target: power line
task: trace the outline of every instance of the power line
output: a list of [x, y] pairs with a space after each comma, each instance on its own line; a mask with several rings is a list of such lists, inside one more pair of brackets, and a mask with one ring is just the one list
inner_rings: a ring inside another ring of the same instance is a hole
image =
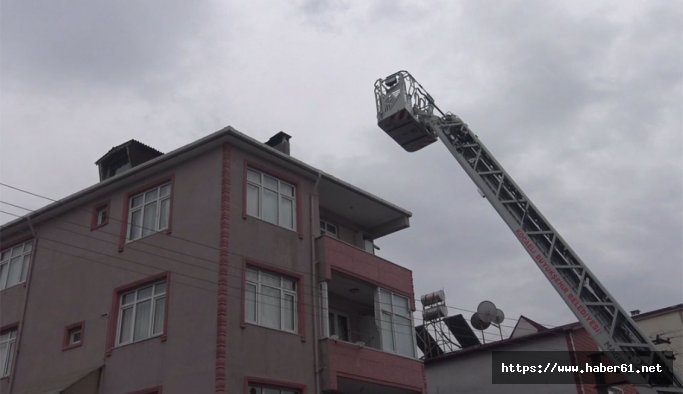
[[[20, 188], [0, 182], [0, 185], [34, 196], [54, 202], [58, 202], [59, 201], [21, 188]], [[166, 234], [167, 236], [214, 250], [219, 251], [220, 249], [212, 245], [205, 244], [197, 241], [181, 237], [174, 234]], [[147, 243], [147, 244], [157, 248], [177, 253], [184, 254], [181, 252], [158, 245]], [[446, 306], [450, 309], [472, 313], [477, 312], [468, 309], [450, 306]], [[1, 201], [0, 202], [31, 212], [31, 209], [7, 202]], [[110, 220], [118, 222], [122, 224], [128, 222], [109, 216]], [[248, 258], [248, 257], [240, 254], [228, 251], [228, 254], [241, 257], [242, 258]], [[310, 275], [310, 272], [294, 271], [300, 274]], [[89, 227], [82, 224], [70, 223], [75, 225], [87, 228]], [[77, 209], [91, 213], [91, 211], [85, 208], [79, 208]], [[119, 237], [121, 235], [104, 231], [103, 232]], [[516, 319], [505, 317], [506, 320], [517, 322]], [[554, 325], [546, 324], [542, 324], [549, 328], [555, 327]], [[198, 258], [197, 256], [188, 255], [189, 257]], [[136, 242], [144, 243], [137, 239]], [[109, 242], [104, 240], [97, 239], [104, 242]], [[155, 228], [150, 230], [156, 232]], [[19, 215], [10, 214], [17, 217]], [[415, 302], [420, 301], [415, 298]], [[515, 328], [508, 326], [504, 326], [510, 328]], [[215, 263], [214, 261], [210, 261], [211, 263]]]
[[[165, 267], [160, 267], [153, 265], [131, 260], [118, 256], [105, 253], [69, 243], [52, 239], [41, 235], [39, 239], [92, 253], [128, 263], [147, 267], [155, 270], [164, 271], [170, 271]], [[149, 272], [142, 272], [118, 265], [109, 264], [99, 260], [94, 260], [62, 250], [41, 246], [40, 250], [43, 249], [58, 253], [68, 255], [93, 263], [102, 264], [114, 268], [128, 271], [143, 275], [149, 275]], [[217, 285], [217, 282], [183, 273], [176, 270], [170, 270], [174, 275], [173, 277], [179, 276], [204, 282], [213, 285]], [[244, 289], [241, 287], [235, 287], [228, 284], [228, 289], [232, 291], [233, 295], [228, 295], [228, 297], [241, 302]], [[533, 338], [527, 338], [521, 337], [517, 339], [521, 342], [531, 343], [537, 348], [547, 350], [552, 350], [563, 351], [568, 349], [561, 349], [545, 347], [539, 347], [537, 343], [533, 343]], [[305, 308], [300, 313], [309, 317], [314, 325], [319, 323], [313, 319], [313, 312]], [[215, 290], [185, 282], [179, 282], [184, 285], [211, 292]], [[406, 335], [406, 333], [394, 331], [389, 328], [385, 328], [380, 325], [375, 328], [380, 331], [390, 331], [397, 335]], [[299, 306], [312, 308], [313, 304], [301, 300], [297, 300], [297, 310]], [[280, 307], [281, 305], [262, 300], [260, 303], [273, 306]], [[391, 326], [407, 326], [413, 328], [413, 325], [408, 325], [395, 322], [392, 322]], [[268, 298], [272, 296], [264, 293], [258, 293], [260, 296]], [[421, 321], [422, 319], [413, 315], [413, 321]], [[466, 311], [470, 310], [454, 307], [449, 308]], [[515, 327], [501, 324], [500, 327], [513, 328]], [[158, 255], [151, 253], [153, 255], [166, 259], [167, 257]], [[298, 286], [308, 286], [297, 281]], [[232, 275], [241, 279], [242, 275]], [[15, 215], [4, 211], [0, 211], [3, 213]], [[243, 270], [242, 265], [237, 270]], [[386, 303], [376, 301], [381, 305]], [[183, 261], [175, 260], [181, 263], [185, 263]], [[176, 282], [177, 278], [172, 280]]]

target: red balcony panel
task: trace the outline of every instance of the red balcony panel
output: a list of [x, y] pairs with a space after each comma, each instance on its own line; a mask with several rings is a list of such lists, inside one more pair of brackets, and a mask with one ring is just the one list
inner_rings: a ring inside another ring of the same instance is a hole
[[359, 278], [381, 287], [391, 289], [407, 295], [410, 299], [414, 299], [413, 292], [412, 271], [348, 244], [327, 236], [321, 236], [317, 241], [318, 259], [322, 265], [322, 276], [326, 279], [331, 279], [331, 270], [336, 270]]
[[338, 390], [338, 378], [345, 378], [379, 385], [396, 389], [396, 393], [426, 393], [423, 365], [421, 361], [350, 343], [328, 339], [321, 339], [321, 352], [325, 369], [323, 383], [323, 391], [331, 391]]

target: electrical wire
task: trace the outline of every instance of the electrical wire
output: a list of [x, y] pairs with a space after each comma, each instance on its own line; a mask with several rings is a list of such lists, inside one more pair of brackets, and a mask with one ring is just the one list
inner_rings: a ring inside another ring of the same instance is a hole
[[[0, 185], [34, 196], [55, 202], [59, 202], [57, 200], [10, 185], [0, 182]], [[137, 250], [149, 254], [185, 264], [193, 265], [198, 268], [214, 272], [214, 270], [200, 265], [193, 264], [189, 262], [170, 258], [167, 256], [163, 256], [147, 251], [136, 249]], [[215, 265], [214, 261], [167, 248], [157, 245], [152, 246], [172, 252], [182, 254], [188, 257], [207, 261]], [[212, 245], [203, 244], [203, 243], [169, 234], [173, 238], [179, 239], [191, 243], [217, 250], [220, 250]], [[31, 212], [31, 209], [8, 202], [4, 201], [0, 201], [2, 203], [21, 209]], [[446, 306], [450, 309], [472, 313], [476, 313], [473, 310], [451, 306]], [[62, 228], [63, 231], [67, 231], [74, 234], [87, 237], [87, 235], [70, 230]], [[116, 242], [110, 241], [95, 237], [89, 237], [101, 242], [107, 242], [116, 244]], [[123, 224], [123, 220], [111, 217], [109, 219], [113, 221], [117, 221]], [[229, 254], [239, 256], [244, 258], [245, 256], [232, 252], [228, 252]], [[499, 326], [514, 329], [515, 327], [501, 324]], [[3, 211], [0, 212], [19, 217], [19, 215]], [[81, 224], [70, 223], [83, 227], [89, 227]], [[548, 329], [555, 326], [544, 324]], [[505, 317], [506, 320], [510, 320], [515, 321], [517, 320]], [[413, 320], [422, 320], [415, 316]], [[108, 233], [117, 236], [121, 234]], [[525, 328], [521, 327], [516, 327], [519, 330]], [[182, 274], [178, 274], [190, 277], [189, 275]], [[79, 209], [87, 210], [85, 207]], [[194, 277], [194, 279], [205, 280]], [[162, 269], [157, 266], [156, 269]], [[529, 329], [535, 331], [534, 329]]]
[[[0, 182], [0, 185], [37, 197], [54, 202], [58, 202], [60, 201], [27, 190]], [[208, 248], [216, 251], [220, 251], [220, 249], [212, 245], [205, 244], [197, 241], [181, 237], [174, 234], [167, 234], [169, 237]], [[471, 313], [475, 313], [477, 311], [451, 306], [446, 307], [450, 309]], [[32, 210], [28, 208], [4, 201], [0, 201], [1, 202], [11, 206], [31, 212]], [[176, 253], [183, 253], [178, 251], [169, 249], [159, 245], [148, 243], [146, 243], [154, 247]], [[116, 222], [123, 223], [125, 222], [121, 219], [115, 218], [110, 216], [109, 219]], [[228, 254], [245, 258], [247, 256], [228, 251]], [[84, 228], [88, 228], [90, 227], [82, 224], [70, 223]], [[90, 213], [93, 213], [86, 208], [77, 208], [83, 211]], [[545, 324], [541, 324], [548, 328], [552, 328], [556, 325]], [[506, 320], [517, 322], [516, 319], [505, 317]], [[311, 273], [299, 271], [297, 273], [309, 275]], [[110, 234], [119, 237], [121, 233], [109, 233]], [[514, 328], [514, 326], [501, 325], [504, 327], [509, 328]], [[186, 254], [184, 254], [190, 257], [197, 258], [197, 256]], [[19, 217], [19, 215], [8, 213], [8, 214]], [[136, 243], [140, 241], [136, 239]], [[517, 329], [525, 329], [521, 327]], [[420, 300], [415, 299], [416, 302]], [[149, 230], [156, 231], [154, 229]], [[126, 244], [127, 246], [131, 244]]]

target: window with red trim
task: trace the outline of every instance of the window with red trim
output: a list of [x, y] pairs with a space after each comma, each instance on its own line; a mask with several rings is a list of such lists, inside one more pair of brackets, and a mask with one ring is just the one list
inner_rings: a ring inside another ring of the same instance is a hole
[[0, 332], [0, 378], [10, 376], [16, 345], [17, 327], [15, 326]]
[[162, 389], [161, 385], [156, 387], [139, 390], [135, 390], [137, 391], [126, 393], [129, 394], [160, 394], [162, 393]]
[[289, 332], [297, 332], [298, 327], [297, 300], [297, 280], [293, 278], [273, 272], [247, 266], [246, 271], [245, 296], [245, 322]]
[[272, 176], [252, 168], [248, 168], [246, 186], [247, 190], [246, 195], [246, 214], [280, 226], [294, 230], [296, 229], [296, 197], [295, 186]]
[[93, 210], [93, 216], [91, 220], [91, 229], [96, 229], [104, 226], [108, 224], [109, 214], [109, 204], [107, 203], [96, 206]]
[[118, 292], [117, 323], [115, 345], [120, 346], [129, 344], [150, 338], [163, 335], [165, 328], [166, 301], [167, 289], [167, 279], [165, 278]]
[[0, 290], [22, 283], [26, 281], [33, 244], [32, 240], [29, 240], [0, 251]]
[[151, 188], [141, 193], [131, 196], [129, 200], [128, 213], [128, 226], [126, 236], [126, 241], [131, 241], [136, 240], [169, 228], [169, 221], [171, 201], [171, 183], [169, 182], [159, 186]]
[[83, 341], [84, 329], [84, 323], [82, 320], [81, 322], [75, 323], [65, 327], [65, 330], [63, 342], [63, 350], [68, 350], [82, 345]]
[[301, 391], [296, 389], [279, 387], [275, 386], [256, 384], [249, 384], [248, 394], [301, 394]]

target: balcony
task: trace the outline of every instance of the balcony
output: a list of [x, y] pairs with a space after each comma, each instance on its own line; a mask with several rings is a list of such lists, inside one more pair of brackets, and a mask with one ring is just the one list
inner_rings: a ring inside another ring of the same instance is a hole
[[424, 393], [424, 378], [423, 364], [419, 360], [388, 353], [356, 344], [326, 338], [320, 340], [321, 361], [324, 368], [322, 375], [322, 392], [347, 393], [404, 394], [411, 394]]
[[412, 272], [405, 268], [367, 252], [354, 246], [328, 236], [322, 236], [316, 239], [316, 247], [319, 270], [318, 274], [319, 280], [331, 280], [333, 271], [353, 277], [383, 288], [393, 290], [406, 296], [411, 300], [411, 309], [414, 310], [414, 304]]
[[318, 272], [323, 298], [323, 337], [320, 341], [320, 351], [323, 368], [323, 391], [333, 393], [415, 394], [424, 392], [423, 363], [415, 358], [415, 348], [412, 315], [414, 307], [411, 271], [339, 240], [326, 236], [316, 239]]

